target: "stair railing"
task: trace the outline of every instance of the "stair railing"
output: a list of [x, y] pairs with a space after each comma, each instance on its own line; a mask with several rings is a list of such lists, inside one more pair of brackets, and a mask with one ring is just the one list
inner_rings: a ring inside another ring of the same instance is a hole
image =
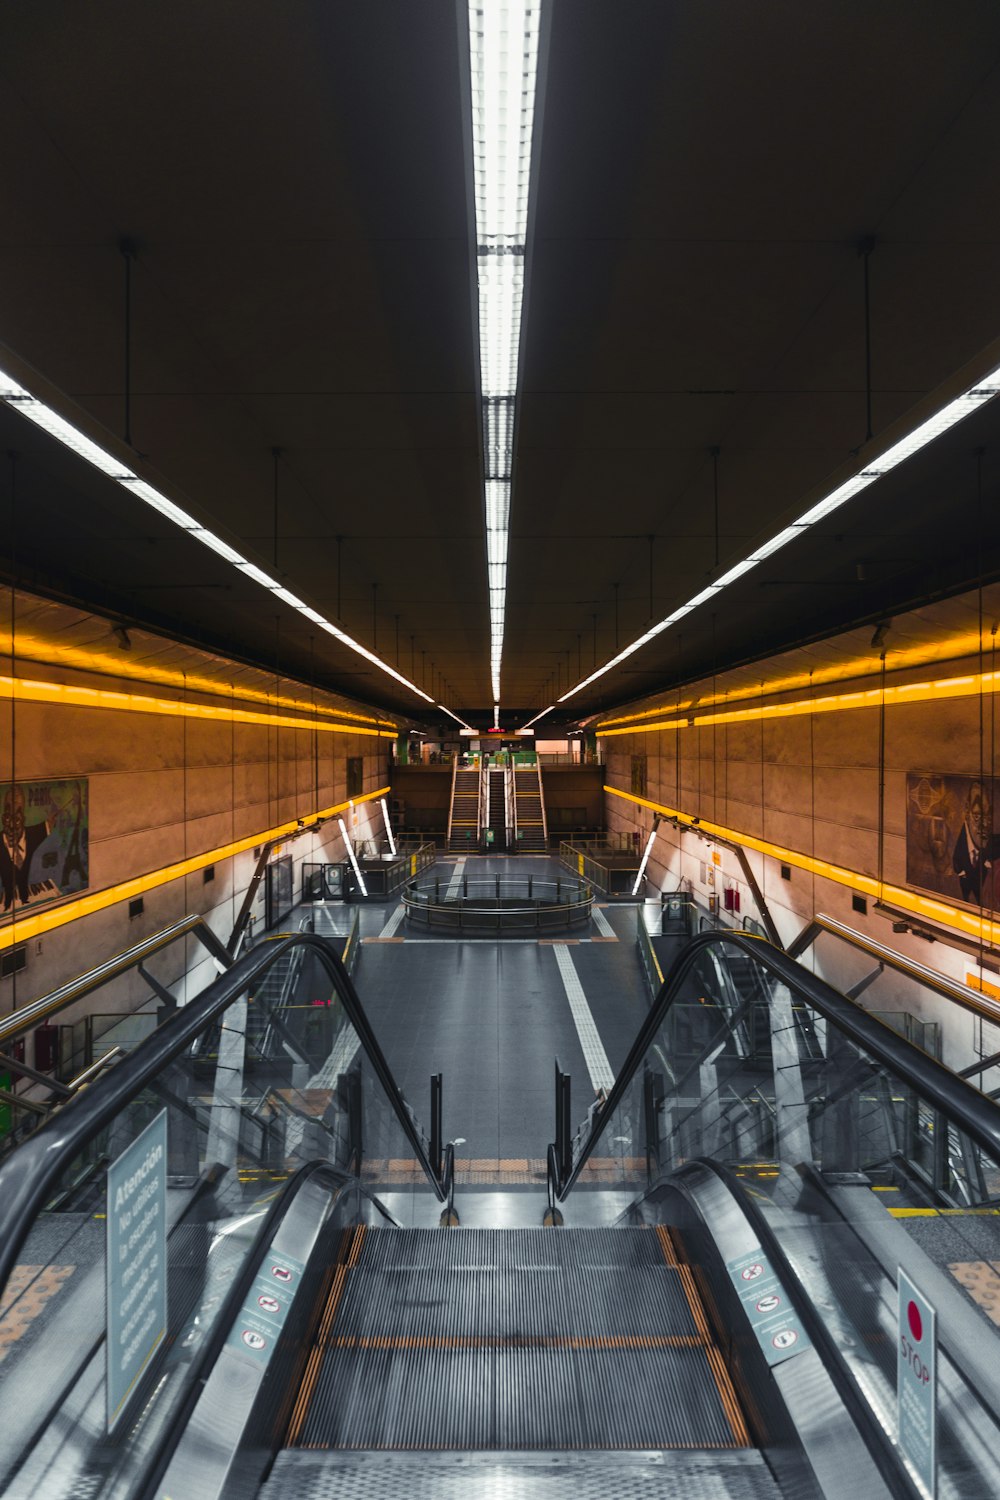
[[538, 780], [539, 800], [543, 832], [543, 837], [546, 850], [548, 849], [548, 831], [542, 777], [541, 757], [536, 756], [536, 768]]
[[518, 831], [517, 802], [516, 779], [516, 769], [512, 763], [507, 769], [509, 777], [509, 800], [510, 826], [512, 838], [512, 846], [515, 853], [517, 849]]
[[448, 821], [446, 839], [446, 848], [450, 847], [452, 832], [452, 826], [454, 811], [455, 792], [457, 776], [458, 758], [456, 753], [452, 760], [452, 779]]

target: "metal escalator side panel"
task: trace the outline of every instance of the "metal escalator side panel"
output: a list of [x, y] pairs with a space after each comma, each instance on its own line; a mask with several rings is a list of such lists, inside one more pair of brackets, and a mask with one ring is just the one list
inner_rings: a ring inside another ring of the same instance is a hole
[[309, 1353], [305, 1370], [295, 1403], [283, 1446], [294, 1446], [298, 1440], [315, 1391], [317, 1381], [347, 1282], [348, 1273], [357, 1263], [365, 1230], [365, 1226], [359, 1226], [345, 1231], [336, 1263], [331, 1269], [330, 1285], [315, 1338]]
[[[847, 1379], [825, 1346], [819, 1314], [804, 1303], [795, 1276], [778, 1246], [768, 1241], [765, 1230], [751, 1218], [740, 1186], [706, 1162], [692, 1162], [654, 1187], [628, 1211], [629, 1223], [670, 1224], [670, 1236], [679, 1259], [692, 1280], [752, 1436], [787, 1493], [825, 1497], [829, 1500], [887, 1500], [902, 1492], [900, 1475], [877, 1424], [860, 1408]], [[734, 1268], [751, 1256], [758, 1261], [769, 1255], [777, 1289], [786, 1307], [802, 1313], [805, 1336], [772, 1362], [739, 1294]]]
[[321, 1163], [312, 1165], [291, 1184], [289, 1206], [260, 1240], [254, 1259], [237, 1279], [226, 1305], [229, 1318], [212, 1339], [204, 1357], [207, 1370], [183, 1427], [176, 1434], [149, 1494], [163, 1500], [190, 1495], [202, 1500], [219, 1500], [234, 1493], [253, 1494], [281, 1444], [300, 1390], [313, 1331], [329, 1299], [330, 1283], [340, 1266], [345, 1266], [355, 1244], [358, 1215], [385, 1215], [356, 1182], [348, 1182]]

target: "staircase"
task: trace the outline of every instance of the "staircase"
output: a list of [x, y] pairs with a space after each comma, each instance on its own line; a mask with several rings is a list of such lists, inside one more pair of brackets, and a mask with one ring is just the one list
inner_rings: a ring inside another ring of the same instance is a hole
[[519, 853], [544, 853], [547, 849], [547, 836], [541, 790], [540, 774], [537, 766], [516, 766], [514, 770], [515, 806], [517, 837], [516, 848]]
[[[473, 1495], [569, 1496], [681, 1494], [700, 1500], [777, 1495], [772, 1478], [750, 1441], [732, 1384], [712, 1337], [688, 1267], [679, 1264], [666, 1229], [400, 1230], [358, 1228], [348, 1232], [314, 1339], [286, 1441], [261, 1492], [261, 1500], [406, 1494], [409, 1500]], [[650, 1475], [650, 1454], [663, 1466]]]
[[478, 768], [457, 768], [454, 779], [449, 827], [448, 850], [464, 853], [477, 852], [479, 845], [479, 796], [480, 774]]

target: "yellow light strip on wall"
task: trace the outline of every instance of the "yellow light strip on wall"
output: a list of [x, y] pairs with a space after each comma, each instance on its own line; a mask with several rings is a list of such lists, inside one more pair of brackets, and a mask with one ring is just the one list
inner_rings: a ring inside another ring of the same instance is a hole
[[[708, 707], [715, 704], [756, 698], [851, 678], [861, 678], [879, 673], [881, 666], [881, 655], [873, 653], [869, 656], [759, 684], [752, 689], [742, 686], [672, 704], [663, 704], [655, 708], [602, 720], [595, 726], [597, 733], [610, 726], [637, 722], [660, 715], [679, 713], [694, 707]], [[977, 656], [986, 643], [977, 632], [949, 638], [937, 643], [889, 651], [892, 658], [890, 670], [894, 673], [911, 667], [927, 665], [934, 661], [951, 661], [966, 657]]]
[[214, 721], [232, 722], [395, 739], [395, 729], [378, 729], [359, 724], [341, 724], [324, 720], [299, 718], [244, 709], [190, 703], [115, 691], [0, 676], [0, 701], [7, 700], [115, 710]]
[[10, 631], [0, 629], [0, 656], [13, 656], [36, 661], [42, 665], [73, 668], [118, 677], [128, 677], [138, 681], [202, 693], [215, 697], [234, 697], [239, 700], [256, 702], [396, 729], [394, 721], [357, 713], [344, 708], [330, 708], [325, 705], [248, 687], [242, 687], [176, 670], [158, 667], [148, 662], [130, 662], [119, 652], [114, 654], [60, 645], [18, 632], [15, 640]]
[[700, 835], [724, 838], [784, 863], [850, 888], [874, 900], [884, 902], [925, 920], [956, 929], [992, 946], [1000, 936], [1000, 921], [992, 921], [933, 898], [885, 883], [880, 884], [877, 879], [775, 844], [740, 831], [700, 819], [696, 823], [691, 815], [606, 785], [605, 792], [694, 829]]
[[981, 693], [1000, 693], [1000, 672], [989, 672], [925, 682], [875, 688], [779, 704], [772, 704], [672, 719], [647, 724], [635, 723], [625, 728], [597, 730], [601, 738], [743, 722], [749, 722], [854, 709], [876, 708], [884, 701], [887, 706], [926, 701], [936, 701], [972, 697]]
[[256, 847], [270, 840], [288, 836], [359, 805], [387, 795], [391, 788], [384, 787], [307, 816], [304, 820], [296, 819], [149, 873], [39, 912], [16, 917], [0, 930], [0, 951], [33, 939], [67, 924], [126, 900], [130, 900], [177, 879]]

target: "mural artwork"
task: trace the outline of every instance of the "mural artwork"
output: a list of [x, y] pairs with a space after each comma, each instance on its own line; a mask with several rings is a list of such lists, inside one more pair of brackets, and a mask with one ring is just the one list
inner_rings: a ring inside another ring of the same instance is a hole
[[0, 840], [0, 915], [53, 900], [88, 887], [88, 784], [86, 779], [67, 780], [0, 783], [0, 819], [3, 825]]
[[1000, 911], [1000, 840], [994, 822], [997, 782], [966, 776], [907, 773], [906, 846], [906, 883], [954, 900]]

